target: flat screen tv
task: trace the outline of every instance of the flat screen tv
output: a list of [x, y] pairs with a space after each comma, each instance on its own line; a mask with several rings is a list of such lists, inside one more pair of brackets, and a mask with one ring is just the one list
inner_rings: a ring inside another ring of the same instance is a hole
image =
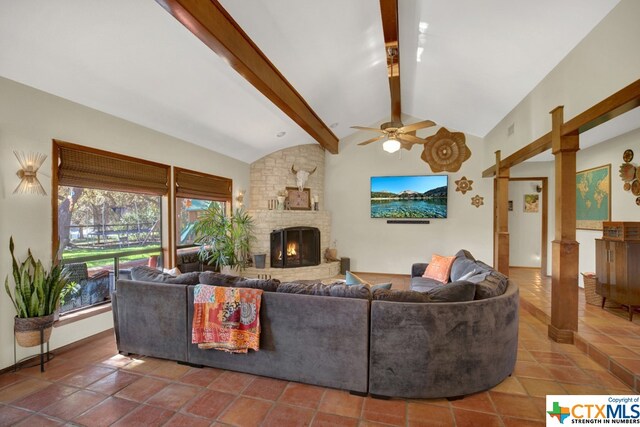
[[417, 219], [432, 218], [447, 218], [448, 175], [421, 175], [419, 176], [395, 176], [371, 177], [371, 218], [413, 218]]

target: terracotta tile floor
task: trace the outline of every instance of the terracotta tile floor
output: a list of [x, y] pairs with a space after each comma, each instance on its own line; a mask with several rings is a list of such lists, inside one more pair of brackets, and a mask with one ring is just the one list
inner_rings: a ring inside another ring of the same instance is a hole
[[[636, 313], [632, 322], [628, 320], [628, 313], [625, 307], [614, 304], [603, 309], [599, 306], [586, 304], [582, 288], [579, 292], [578, 321], [578, 331], [575, 337], [575, 345], [582, 353], [573, 357], [572, 361], [578, 366], [589, 371], [595, 366], [615, 375], [614, 385], [622, 382], [637, 392], [640, 392], [640, 314]], [[511, 268], [510, 276], [520, 284], [521, 311], [527, 311], [545, 324], [549, 323], [551, 315], [551, 277], [542, 278], [535, 269]]]
[[[444, 399], [394, 399], [386, 401], [354, 396], [342, 391], [209, 368], [190, 368], [168, 361], [144, 357], [125, 357], [117, 354], [114, 337], [110, 333], [102, 334], [93, 341], [73, 349], [56, 351], [55, 359], [48, 363], [44, 375], [35, 367], [0, 375], [0, 426], [10, 425], [167, 426], [233, 425], [238, 426], [382, 426], [386, 425], [409, 426], [514, 426], [545, 425], [545, 394], [627, 394], [633, 391], [626, 384], [635, 380], [636, 370], [640, 368], [640, 326], [609, 310], [582, 305], [580, 314], [583, 331], [578, 346], [553, 343], [547, 337], [547, 326], [537, 318], [544, 317], [549, 285], [532, 270], [514, 269], [512, 276], [520, 283], [523, 302], [521, 310], [518, 360], [514, 374], [492, 389], [451, 402]], [[409, 281], [407, 277], [387, 275], [362, 275], [373, 282], [392, 280], [396, 288], [407, 288]], [[595, 360], [584, 353], [585, 349], [596, 355]]]

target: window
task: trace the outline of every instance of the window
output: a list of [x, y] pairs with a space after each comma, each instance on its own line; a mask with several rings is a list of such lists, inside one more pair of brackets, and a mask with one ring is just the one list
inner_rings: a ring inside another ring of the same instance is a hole
[[61, 297], [61, 314], [108, 302], [118, 277], [130, 278], [130, 268], [136, 265], [162, 266], [163, 249], [162, 222], [163, 198], [168, 192], [168, 166], [54, 140], [53, 158], [58, 166], [54, 171], [54, 184], [52, 194], [54, 198], [54, 248], [76, 286]]
[[129, 277], [130, 268], [139, 265], [161, 266], [162, 262], [158, 260], [162, 250], [161, 221], [161, 196], [84, 188], [60, 186], [58, 190], [58, 200], [59, 236], [61, 248], [62, 262], [70, 272], [72, 281], [76, 283], [76, 287], [61, 298], [60, 312], [63, 313], [110, 301], [110, 294], [114, 287], [116, 278], [115, 271], [122, 277]]
[[176, 245], [178, 249], [195, 246], [195, 241], [196, 237], [193, 231], [193, 228], [196, 221], [209, 207], [211, 203], [216, 203], [220, 205], [222, 209], [226, 211], [226, 202], [187, 198], [176, 197]]
[[175, 192], [175, 220], [176, 264], [181, 272], [201, 270], [206, 267], [200, 263], [197, 255], [196, 238], [193, 227], [198, 217], [213, 203], [219, 203], [226, 213], [230, 211], [231, 203], [232, 183], [230, 179], [180, 168], [174, 168]]

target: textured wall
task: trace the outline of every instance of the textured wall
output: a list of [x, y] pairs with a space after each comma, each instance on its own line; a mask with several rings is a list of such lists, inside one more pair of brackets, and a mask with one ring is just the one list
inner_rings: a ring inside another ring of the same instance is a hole
[[296, 170], [302, 169], [307, 170], [318, 169], [308, 179], [305, 188], [310, 188], [312, 196], [317, 195], [319, 200], [320, 210], [324, 210], [324, 186], [325, 158], [324, 149], [317, 144], [309, 144], [292, 147], [275, 152], [252, 163], [250, 169], [250, 203], [251, 209], [258, 210], [268, 209], [268, 200], [276, 198], [278, 191], [283, 190], [287, 187], [296, 187], [296, 177], [291, 172], [291, 166], [295, 165]]
[[[252, 253], [267, 253], [267, 267], [269, 267], [270, 247], [270, 234], [272, 230], [286, 227], [303, 226], [319, 227], [321, 235], [321, 255], [328, 246], [331, 233], [331, 216], [324, 208], [324, 186], [325, 156], [324, 149], [316, 144], [309, 144], [292, 147], [275, 152], [251, 164], [250, 169], [250, 207], [249, 213], [254, 218], [256, 240], [252, 245]], [[309, 177], [305, 187], [310, 189], [312, 197], [316, 195], [319, 201], [319, 211], [293, 210], [268, 210], [268, 200], [276, 198], [278, 191], [296, 186], [296, 177], [290, 172], [293, 164], [298, 169], [311, 170], [317, 167], [316, 171]]]

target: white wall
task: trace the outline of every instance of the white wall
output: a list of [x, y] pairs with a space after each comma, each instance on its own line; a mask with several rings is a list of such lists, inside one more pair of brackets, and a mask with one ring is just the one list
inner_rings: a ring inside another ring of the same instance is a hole
[[[555, 183], [554, 170], [554, 162], [526, 162], [518, 165], [511, 169], [510, 174], [511, 177], [548, 177], [548, 204], [547, 251], [547, 275], [551, 275], [551, 266], [552, 242], [555, 237], [555, 206], [554, 187]], [[509, 231], [512, 238], [510, 244], [510, 248], [519, 244], [513, 236], [519, 236], [519, 233], [524, 233], [525, 231], [517, 229], [510, 221], [509, 226]], [[541, 232], [541, 225], [536, 229], [536, 233]], [[514, 199], [510, 193], [509, 200]], [[509, 264], [516, 265], [512, 260]]]
[[[50, 155], [53, 138], [159, 162], [232, 178], [234, 189], [249, 189], [249, 165], [183, 141], [22, 85], [0, 77], [0, 178], [0, 280], [10, 273], [11, 265], [8, 249], [9, 237], [13, 236], [16, 242], [16, 255], [23, 259], [28, 247], [45, 263], [51, 256], [51, 237], [52, 219], [50, 196], [12, 195], [19, 179], [14, 175], [19, 166], [11, 150], [36, 151]], [[113, 327], [111, 312], [54, 329], [51, 341], [51, 348], [56, 348]], [[0, 369], [13, 364], [13, 322], [14, 310], [3, 289], [0, 298]], [[43, 165], [39, 178], [47, 192], [51, 195], [51, 162], [49, 157]], [[33, 354], [34, 350], [19, 349], [18, 358]], [[250, 200], [248, 193], [244, 200]]]
[[[564, 105], [565, 122], [574, 117], [610, 95], [640, 78], [640, 56], [637, 51], [640, 40], [640, 26], [636, 24], [640, 13], [640, 2], [636, 0], [622, 0], [534, 89], [484, 137], [488, 153], [500, 149], [504, 158], [551, 130], [551, 110], [560, 105]], [[552, 254], [550, 242], [554, 239], [555, 219], [555, 200], [553, 170], [554, 162], [534, 162], [513, 168], [511, 175], [516, 176], [515, 170], [521, 176], [541, 175], [549, 177], [549, 233], [548, 256]], [[578, 231], [578, 240], [581, 244], [580, 251], [580, 272], [593, 271], [593, 262], [583, 257], [593, 252], [593, 236], [598, 233]], [[508, 136], [508, 127], [514, 125], [514, 133]], [[589, 150], [578, 151], [579, 160]], [[587, 169], [585, 165], [578, 162], [578, 170]], [[489, 158], [486, 167], [495, 163]], [[614, 164], [621, 161], [620, 152]], [[603, 163], [595, 160], [595, 166]], [[551, 274], [551, 262], [547, 271]], [[613, 194], [614, 205], [618, 202]], [[617, 171], [611, 174], [617, 177]]]
[[[539, 84], [506, 116], [496, 126], [485, 138], [490, 152], [500, 149], [504, 158], [551, 130], [551, 118], [549, 112], [559, 105], [564, 105], [565, 122], [617, 91], [640, 78], [640, 55], [637, 50], [640, 43], [640, 26], [637, 21], [640, 16], [640, 0], [622, 0]], [[514, 124], [514, 135], [508, 136], [507, 129]]]
[[[370, 219], [370, 177], [390, 175], [413, 175], [434, 174], [426, 163], [420, 159], [422, 146], [415, 146], [412, 151], [401, 150], [401, 160], [398, 153], [390, 154], [383, 151], [380, 142], [358, 147], [357, 143], [370, 137], [369, 133], [358, 132], [340, 141], [340, 155], [326, 154], [326, 206], [333, 218], [332, 239], [337, 241], [338, 256], [351, 257], [351, 267], [352, 271], [409, 274], [413, 262], [429, 262], [432, 254], [452, 255], [462, 248], [467, 249], [478, 258], [492, 265], [492, 226], [493, 184], [491, 179], [482, 179], [481, 172], [488, 162], [485, 158], [482, 139], [467, 134], [467, 144], [472, 152], [471, 158], [455, 173], [449, 174], [448, 201], [448, 219], [433, 219], [429, 225], [387, 224], [385, 219]], [[472, 190], [464, 195], [456, 191], [455, 181], [464, 176], [473, 181]], [[484, 196], [484, 205], [478, 208], [471, 205], [471, 198], [477, 194]]]
[[[509, 198], [513, 203], [513, 211], [508, 212], [508, 219], [510, 238], [510, 266], [525, 267], [540, 267], [542, 218], [542, 194], [536, 192], [535, 187], [542, 183], [539, 181], [511, 181], [509, 184]], [[524, 194], [537, 194], [539, 197], [538, 212], [524, 212]]]
[[[637, 206], [635, 201], [636, 197], [630, 192], [623, 191], [623, 182], [619, 176], [619, 166], [623, 163], [622, 155], [625, 150], [631, 148], [635, 154], [633, 162], [636, 166], [640, 165], [640, 129], [577, 152], [576, 166], [578, 171], [600, 166], [611, 164], [611, 221], [640, 221], [640, 206]], [[577, 230], [576, 239], [579, 243], [579, 272], [595, 272], [595, 239], [602, 237], [602, 231], [582, 230]], [[580, 283], [583, 287], [583, 279], [581, 274]]]

